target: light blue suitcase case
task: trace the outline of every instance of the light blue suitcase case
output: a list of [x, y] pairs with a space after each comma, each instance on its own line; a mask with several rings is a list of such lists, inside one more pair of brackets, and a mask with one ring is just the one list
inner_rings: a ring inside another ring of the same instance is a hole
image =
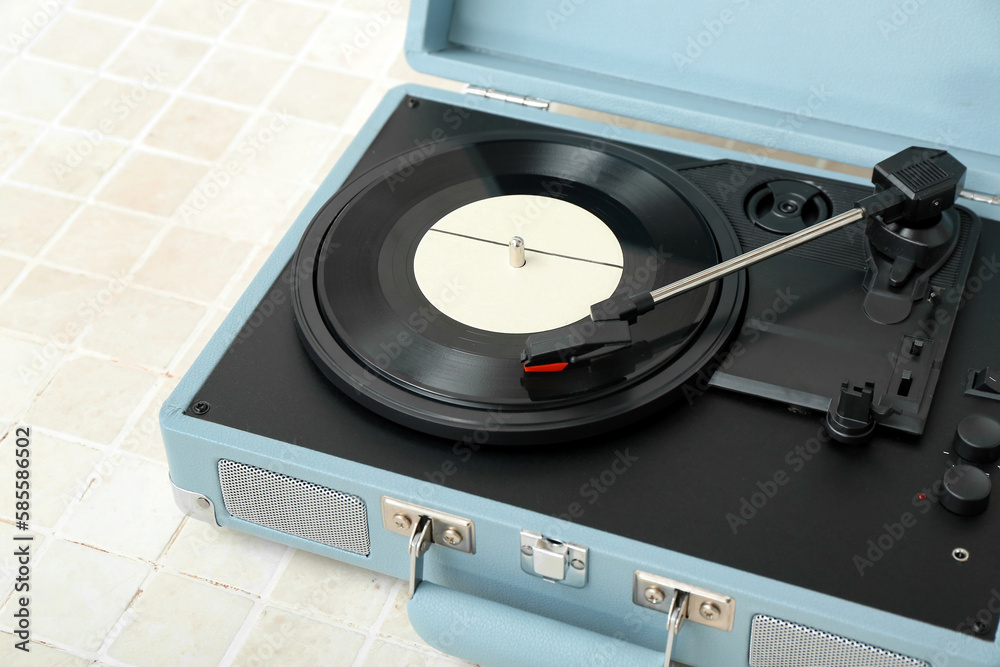
[[[596, 0], [413, 0], [406, 43], [407, 58], [415, 69], [513, 95], [506, 101], [406, 85], [388, 93], [161, 410], [161, 426], [178, 503], [195, 517], [417, 583], [408, 615], [424, 640], [445, 652], [493, 667], [513, 665], [662, 665], [668, 641], [667, 614], [644, 598], [651, 581], [672, 600], [672, 585], [719, 607], [716, 621], [688, 620], [672, 640], [672, 659], [696, 667], [802, 665], [1000, 667], [1000, 647], [991, 642], [572, 523], [434, 484], [199, 419], [184, 412], [293, 253], [307, 224], [344, 181], [395, 107], [409, 95], [705, 159], [735, 159], [821, 176], [833, 174], [774, 160], [779, 149], [867, 167], [908, 145], [943, 145], [969, 168], [967, 187], [988, 193], [1000, 189], [1000, 4], [979, 0], [969, 3], [840, 1], [801, 2], [740, 0], [619, 2]], [[355, 502], [350, 519], [332, 516], [326, 530], [340, 531], [339, 521], [353, 521], [365, 546], [357, 553], [303, 537], [310, 531], [281, 531], [231, 516], [223, 497], [219, 462], [269, 471]], [[765, 146], [754, 156], [545, 111], [509, 101], [520, 96], [550, 100]], [[567, 544], [585, 545], [585, 586], [555, 585], [523, 572], [522, 530], [527, 528]], [[412, 572], [405, 526], [391, 526], [397, 513], [413, 517], [429, 514], [435, 538]], [[447, 547], [443, 521], [464, 531], [460, 545]]]

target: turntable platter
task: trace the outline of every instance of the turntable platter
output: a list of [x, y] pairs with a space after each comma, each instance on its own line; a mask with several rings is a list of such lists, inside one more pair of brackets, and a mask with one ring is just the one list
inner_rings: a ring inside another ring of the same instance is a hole
[[[674, 172], [654, 161], [624, 149], [593, 150], [588, 147], [540, 139], [470, 142], [442, 150], [415, 167], [391, 163], [360, 176], [334, 196], [311, 223], [296, 254], [295, 309], [300, 336], [317, 365], [336, 385], [374, 411], [408, 426], [439, 435], [512, 445], [558, 441], [608, 430], [645, 415], [670, 398], [721, 349], [733, 332], [743, 300], [744, 280], [741, 275], [685, 294], [646, 316], [633, 327], [636, 344], [604, 361], [548, 377], [526, 377], [519, 359], [528, 334], [576, 320], [582, 325], [591, 304], [615, 293], [631, 294], [669, 282], [739, 253], [735, 235], [715, 206]], [[530, 294], [535, 312], [546, 299], [563, 299], [558, 312], [496, 321], [473, 308], [454, 308], [438, 299], [438, 287], [452, 267], [466, 278], [458, 282], [518, 295], [509, 283], [499, 287], [490, 276], [510, 268], [502, 246], [496, 262], [488, 262], [466, 247], [474, 261], [442, 262], [434, 248], [442, 236], [485, 246], [503, 242], [510, 230], [503, 221], [477, 225], [473, 234], [444, 234], [465, 218], [482, 221], [495, 201], [512, 202], [545, 197], [560, 214], [545, 219], [550, 232], [535, 237], [547, 253], [564, 235], [559, 226], [577, 225], [591, 230], [565, 245], [574, 264], [600, 263], [568, 293], [533, 285], [519, 294]], [[588, 258], [573, 242], [586, 238], [598, 240]]]

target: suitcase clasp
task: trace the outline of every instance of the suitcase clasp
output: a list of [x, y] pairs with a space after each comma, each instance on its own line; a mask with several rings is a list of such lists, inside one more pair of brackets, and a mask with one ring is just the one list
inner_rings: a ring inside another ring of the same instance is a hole
[[475, 526], [471, 520], [387, 497], [382, 496], [382, 515], [384, 529], [408, 537], [409, 573], [409, 582], [408, 595], [412, 597], [422, 578], [422, 557], [432, 544], [470, 554], [475, 554]]
[[668, 615], [667, 626], [668, 635], [665, 652], [665, 667], [670, 667], [675, 639], [686, 620], [728, 632], [732, 630], [735, 613], [735, 601], [732, 597], [720, 594], [673, 580], [637, 570], [633, 578], [633, 603]]

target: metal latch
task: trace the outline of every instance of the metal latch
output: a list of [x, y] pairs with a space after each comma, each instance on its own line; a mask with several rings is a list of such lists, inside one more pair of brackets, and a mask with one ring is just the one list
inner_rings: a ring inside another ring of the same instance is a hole
[[522, 529], [520, 539], [520, 557], [522, 569], [527, 573], [544, 579], [551, 582], [561, 583], [572, 587], [581, 588], [587, 584], [588, 558], [589, 549], [580, 545], [551, 539], [533, 531]]
[[417, 586], [422, 579], [422, 557], [432, 544], [470, 554], [475, 554], [475, 527], [471, 520], [382, 496], [382, 512], [383, 526], [391, 532], [408, 537], [409, 573], [409, 582], [408, 595], [412, 598]]
[[633, 581], [633, 602], [637, 605], [667, 614], [667, 639], [664, 666], [669, 667], [676, 637], [685, 621], [689, 621], [728, 632], [732, 630], [735, 614], [735, 602], [733, 598], [652, 574], [635, 570]]
[[550, 102], [542, 99], [505, 92], [494, 89], [466, 84], [461, 93], [468, 94], [511, 103], [542, 110], [548, 110]]

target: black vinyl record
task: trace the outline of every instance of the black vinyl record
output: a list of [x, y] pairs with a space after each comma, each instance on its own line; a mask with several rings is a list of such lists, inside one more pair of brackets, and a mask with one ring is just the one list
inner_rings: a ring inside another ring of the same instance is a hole
[[295, 256], [294, 306], [300, 337], [316, 364], [340, 389], [379, 414], [410, 427], [436, 435], [499, 444], [532, 444], [571, 440], [604, 432], [653, 412], [703, 369], [729, 340], [740, 317], [745, 287], [742, 273], [664, 302], [632, 326], [633, 345], [597, 362], [554, 373], [525, 373], [519, 359], [528, 335], [480, 330], [457, 321], [436, 309], [421, 292], [414, 274], [414, 254], [423, 235], [441, 218], [462, 206], [495, 196], [517, 194], [557, 197], [585, 209], [603, 221], [617, 237], [623, 252], [623, 272], [616, 292], [628, 295], [651, 290], [737, 255], [739, 244], [722, 214], [705, 196], [670, 169], [629, 149], [604, 145], [598, 150], [582, 138], [576, 145], [566, 136], [539, 135], [514, 139], [492, 136], [453, 145], [442, 144], [417, 166], [398, 159], [361, 175], [332, 197], [308, 226]]

